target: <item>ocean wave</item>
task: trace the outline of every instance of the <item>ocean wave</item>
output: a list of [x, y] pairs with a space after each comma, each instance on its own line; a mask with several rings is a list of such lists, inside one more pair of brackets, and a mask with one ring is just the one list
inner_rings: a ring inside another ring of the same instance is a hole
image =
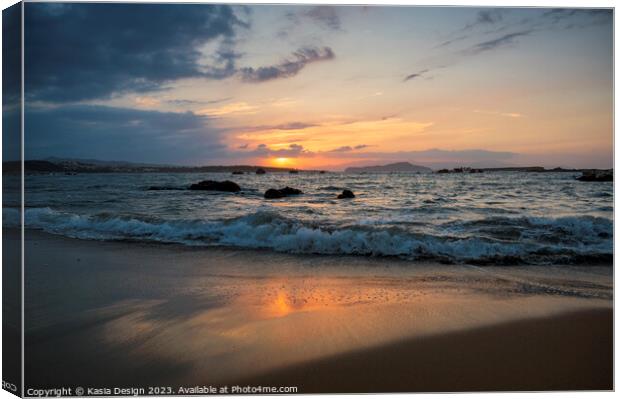
[[[551, 218], [533, 217], [498, 217], [442, 225], [431, 234], [396, 226], [387, 226], [366, 221], [357, 224], [342, 226], [303, 222], [289, 218], [274, 210], [264, 209], [236, 218], [212, 221], [198, 220], [166, 220], [153, 217], [104, 213], [85, 215], [62, 212], [49, 208], [30, 208], [25, 210], [25, 223], [27, 227], [75, 238], [105, 240], [134, 240], [209, 246], [227, 246], [270, 249], [281, 252], [309, 254], [395, 256], [413, 260], [431, 259], [451, 263], [500, 264], [557, 264], [566, 263], [611, 262], [613, 250], [613, 222], [609, 219], [588, 216]], [[15, 227], [20, 225], [19, 210], [10, 208], [3, 208], [4, 226]]]

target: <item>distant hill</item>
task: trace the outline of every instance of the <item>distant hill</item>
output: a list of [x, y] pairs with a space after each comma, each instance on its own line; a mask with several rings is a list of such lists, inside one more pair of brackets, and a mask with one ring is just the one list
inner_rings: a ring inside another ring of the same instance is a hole
[[[262, 169], [269, 173], [289, 173], [292, 169], [262, 166], [244, 165], [189, 166], [161, 165], [155, 164], [135, 163], [123, 161], [105, 161], [80, 159], [50, 158], [43, 160], [27, 160], [24, 162], [25, 172], [29, 174], [52, 173], [219, 173], [229, 173], [234, 172], [255, 173], [257, 169]], [[3, 163], [3, 173], [15, 174], [21, 172], [21, 165], [20, 161], [7, 161]], [[318, 170], [300, 170], [297, 172], [308, 173], [318, 173]]]
[[385, 165], [381, 165], [361, 167], [350, 167], [345, 169], [345, 173], [386, 173], [397, 172], [420, 173], [431, 173], [433, 169], [423, 166], [415, 165], [408, 162], [399, 162]]

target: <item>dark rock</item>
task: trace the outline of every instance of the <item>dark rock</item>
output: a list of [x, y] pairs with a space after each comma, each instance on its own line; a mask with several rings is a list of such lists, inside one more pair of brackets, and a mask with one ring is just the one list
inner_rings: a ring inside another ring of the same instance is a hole
[[325, 172], [327, 171], [322, 170], [318, 173], [323, 174], [327, 173]]
[[226, 180], [221, 182], [208, 180], [200, 182], [196, 184], [192, 184], [189, 188], [191, 190], [221, 191], [228, 192], [237, 192], [241, 190], [239, 185], [231, 181]]
[[260, 168], [256, 170], [256, 174], [259, 175], [266, 174], [266, 171], [264, 169]]
[[292, 174], [297, 174], [300, 172], [297, 170], [289, 170], [289, 173]]
[[297, 195], [302, 194], [302, 191], [298, 189], [292, 188], [291, 188], [287, 186], [288, 187], [286, 187], [282, 189], [269, 189], [265, 192], [264, 197], [266, 199], [274, 199], [281, 198], [292, 195]]
[[355, 196], [353, 192], [349, 190], [343, 190], [343, 192], [337, 196], [338, 199], [342, 199], [355, 198]]
[[266, 199], [276, 199], [285, 197], [285, 196], [280, 190], [274, 189], [269, 189], [265, 192], [264, 197]]
[[302, 191], [298, 189], [292, 188], [287, 186], [287, 187], [279, 190], [283, 193], [287, 196], [290, 195], [297, 195], [302, 194]]
[[234, 171], [233, 170], [232, 175], [242, 175], [245, 173], [242, 171]]
[[451, 172], [447, 169], [441, 169], [436, 172], [442, 174], [450, 173]]
[[582, 176], [577, 177], [577, 180], [587, 182], [613, 182], [613, 170], [586, 170], [588, 171], [583, 171]]

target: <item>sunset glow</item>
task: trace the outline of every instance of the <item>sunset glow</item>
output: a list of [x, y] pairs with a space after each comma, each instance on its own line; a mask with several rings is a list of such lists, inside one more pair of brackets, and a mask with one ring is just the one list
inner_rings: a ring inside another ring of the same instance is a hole
[[[155, 67], [147, 63], [153, 52], [130, 56], [149, 65], [119, 65], [123, 73], [108, 73], [103, 58], [86, 71], [99, 83], [89, 90], [77, 79], [86, 69], [73, 70], [70, 62], [60, 70], [46, 71], [28, 70], [26, 80], [42, 86], [28, 86], [28, 97], [39, 101], [27, 110], [28, 141], [53, 133], [61, 136], [54, 142], [39, 140], [37, 146], [26, 146], [27, 157], [69, 156], [195, 165], [220, 164], [254, 164], [270, 166], [340, 170], [348, 166], [406, 161], [431, 167], [537, 165], [549, 167], [610, 167], [612, 162], [612, 14], [610, 10], [585, 11], [526, 8], [339, 7], [317, 6], [233, 6], [221, 15], [221, 26], [209, 27], [188, 17], [187, 36], [169, 32], [157, 54], [174, 54], [179, 58]], [[101, 43], [113, 42], [118, 48], [111, 58], [124, 60], [125, 39], [105, 30], [100, 38], [85, 38], [83, 53], [108, 54]], [[57, 18], [71, 19], [80, 14], [75, 6], [52, 9], [32, 4], [29, 8], [38, 10], [38, 18], [48, 18], [52, 27]], [[41, 37], [33, 48], [64, 53], [64, 30]], [[206, 7], [193, 13], [216, 13], [220, 11]], [[61, 90], [56, 86], [58, 81], [65, 82]]]
[[286, 166], [291, 164], [293, 162], [288, 158], [282, 157], [278, 157], [273, 160], [273, 163], [278, 166]]

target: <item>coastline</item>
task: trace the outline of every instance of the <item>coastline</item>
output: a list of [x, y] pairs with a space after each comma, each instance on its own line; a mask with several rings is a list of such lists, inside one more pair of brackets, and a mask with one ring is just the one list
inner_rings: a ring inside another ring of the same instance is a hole
[[[66, 385], [99, 386], [254, 384], [298, 385], [300, 392], [358, 392], [488, 390], [611, 389], [612, 327], [612, 268], [607, 266], [553, 267], [478, 267], [463, 265], [422, 264], [386, 258], [307, 256], [225, 248], [186, 248], [170, 245], [75, 240], [26, 229], [26, 386], [42, 388]], [[3, 233], [13, 237], [16, 232], [6, 228]]]

